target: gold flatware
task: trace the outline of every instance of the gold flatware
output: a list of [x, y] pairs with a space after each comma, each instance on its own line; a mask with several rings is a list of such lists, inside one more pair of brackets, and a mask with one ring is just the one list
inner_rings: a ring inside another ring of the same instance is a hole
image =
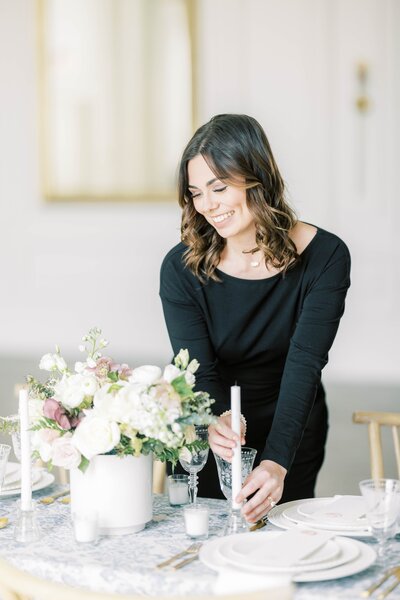
[[182, 561], [177, 564], [172, 566], [173, 571], [174, 570], [177, 570], [189, 564], [198, 559], [198, 552], [197, 554], [186, 559]]
[[[52, 504], [56, 499], [61, 498], [68, 495], [71, 492], [68, 490], [54, 494], [51, 496], [44, 497], [39, 500], [40, 503], [47, 505]], [[69, 502], [64, 502], [67, 503]]]
[[156, 568], [163, 568], [170, 565], [177, 560], [187, 555], [188, 554], [197, 553], [201, 547], [201, 543], [192, 543], [188, 548], [183, 551], [178, 553], [170, 558], [156, 565]]
[[253, 525], [249, 528], [249, 530], [250, 532], [255, 531], [264, 527], [268, 524], [268, 520], [267, 517], [264, 517], [258, 521]]
[[391, 577], [395, 577], [396, 581], [377, 596], [378, 600], [382, 600], [388, 596], [400, 583], [400, 567], [393, 567], [384, 573], [383, 577], [382, 577], [375, 583], [361, 593], [361, 597], [365, 598], [370, 596], [379, 588]]
[[1, 517], [0, 520], [0, 529], [4, 528], [8, 525], [9, 521], [10, 520], [6, 517]]

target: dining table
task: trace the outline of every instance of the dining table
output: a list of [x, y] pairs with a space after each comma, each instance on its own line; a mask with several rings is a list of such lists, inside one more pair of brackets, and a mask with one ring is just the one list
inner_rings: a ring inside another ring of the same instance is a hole
[[[54, 483], [50, 486], [33, 493], [33, 502], [40, 535], [38, 540], [28, 545], [14, 541], [14, 528], [18, 513], [18, 497], [0, 497], [0, 507], [9, 519], [8, 525], [0, 530], [0, 556], [18, 568], [45, 579], [98, 591], [118, 593], [133, 593], [147, 595], [213, 594], [219, 574], [197, 559], [176, 572], [170, 568], [159, 569], [156, 565], [185, 548], [193, 541], [186, 537], [182, 507], [170, 506], [167, 495], [153, 495], [153, 519], [139, 533], [112, 537], [101, 537], [94, 543], [79, 543], [75, 541], [71, 518], [70, 505], [58, 499], [50, 505], [39, 502], [41, 498], [64, 490], [65, 486]], [[363, 571], [354, 575], [332, 580], [294, 584], [294, 600], [314, 600], [329, 599], [354, 600], [382, 574], [382, 567], [373, 565]], [[209, 540], [221, 535], [227, 516], [227, 500], [198, 498], [198, 504], [207, 506], [210, 514]], [[254, 531], [253, 535], [262, 535], [270, 531], [280, 530], [268, 522], [264, 528]], [[400, 540], [394, 539], [392, 545], [393, 556], [400, 562]], [[400, 598], [400, 591], [394, 591], [388, 599]], [[373, 539], [362, 540], [368, 544], [376, 544]]]

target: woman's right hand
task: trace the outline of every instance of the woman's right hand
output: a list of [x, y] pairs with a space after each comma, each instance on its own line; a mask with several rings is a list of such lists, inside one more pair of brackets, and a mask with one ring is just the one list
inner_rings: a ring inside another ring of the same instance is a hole
[[[228, 415], [220, 416], [215, 424], [210, 425], [208, 429], [209, 437], [209, 444], [213, 452], [229, 462], [231, 462], [233, 454], [233, 449], [239, 440], [238, 435], [234, 433], [231, 427], [231, 416], [229, 413]], [[245, 444], [244, 432], [245, 428], [243, 423], [241, 423], [241, 438], [240, 443], [241, 445]]]

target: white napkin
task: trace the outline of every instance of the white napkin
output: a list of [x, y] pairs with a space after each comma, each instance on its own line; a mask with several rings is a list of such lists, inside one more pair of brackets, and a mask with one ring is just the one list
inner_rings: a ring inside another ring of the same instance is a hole
[[[269, 567], [289, 567], [298, 564], [303, 559], [312, 554], [325, 545], [328, 540], [332, 538], [335, 534], [329, 531], [317, 530], [306, 528], [302, 526], [298, 526], [273, 537], [266, 534], [259, 534], [257, 537], [259, 542], [256, 547], [253, 546], [250, 552], [243, 548], [243, 556], [241, 559], [242, 565], [250, 564], [265, 565]], [[239, 538], [238, 539], [238, 551], [240, 551]]]
[[241, 571], [233, 567], [227, 567], [220, 570], [217, 580], [214, 586], [214, 593], [217, 595], [222, 595], [234, 593], [238, 594], [248, 592], [268, 590], [268, 600], [292, 600], [294, 592], [294, 588], [288, 575], [259, 575]]
[[366, 513], [366, 506], [363, 497], [347, 495], [345, 496], [337, 496], [333, 501], [318, 509], [310, 515], [311, 518], [320, 520], [325, 519], [330, 522], [351, 521], [355, 521]]

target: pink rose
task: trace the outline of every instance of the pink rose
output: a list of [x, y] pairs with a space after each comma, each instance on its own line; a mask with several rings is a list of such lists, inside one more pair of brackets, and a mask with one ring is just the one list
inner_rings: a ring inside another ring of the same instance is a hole
[[79, 451], [72, 443], [72, 437], [70, 434], [66, 434], [54, 441], [52, 448], [52, 464], [61, 467], [68, 469], [77, 468], [81, 461], [81, 455]]

